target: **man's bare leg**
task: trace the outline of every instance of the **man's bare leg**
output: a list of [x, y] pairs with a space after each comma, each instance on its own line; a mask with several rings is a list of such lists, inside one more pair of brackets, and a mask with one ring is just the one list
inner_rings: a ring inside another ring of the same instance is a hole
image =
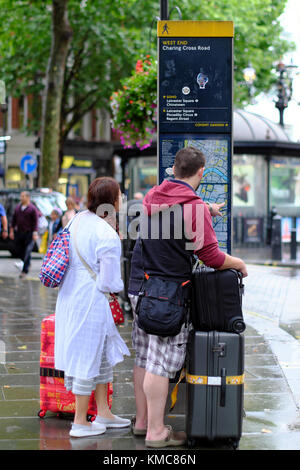
[[148, 420], [146, 440], [161, 440], [168, 436], [168, 429], [165, 427], [164, 422], [165, 409], [169, 386], [169, 379], [165, 377], [159, 376], [146, 371], [144, 381], [144, 391], [147, 400]]
[[136, 406], [136, 416], [135, 429], [147, 429], [147, 405], [146, 396], [143, 388], [145, 373], [145, 369], [138, 366], [134, 365], [133, 375], [134, 379], [134, 386]]

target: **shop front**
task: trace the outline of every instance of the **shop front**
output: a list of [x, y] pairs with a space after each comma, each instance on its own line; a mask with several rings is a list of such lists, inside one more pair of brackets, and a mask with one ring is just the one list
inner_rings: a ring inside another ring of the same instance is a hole
[[59, 185], [59, 190], [67, 197], [71, 196], [77, 201], [86, 197], [90, 183], [97, 177], [102, 176], [113, 175], [113, 146], [106, 142], [92, 142], [80, 140], [69, 140], [64, 147], [64, 155], [62, 164], [60, 177], [58, 181]]

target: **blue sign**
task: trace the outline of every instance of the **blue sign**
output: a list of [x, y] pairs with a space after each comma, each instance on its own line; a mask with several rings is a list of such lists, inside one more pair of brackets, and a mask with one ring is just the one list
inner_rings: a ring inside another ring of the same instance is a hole
[[30, 154], [27, 154], [21, 158], [20, 167], [22, 171], [26, 174], [29, 174], [35, 171], [37, 167], [37, 162], [36, 157]]

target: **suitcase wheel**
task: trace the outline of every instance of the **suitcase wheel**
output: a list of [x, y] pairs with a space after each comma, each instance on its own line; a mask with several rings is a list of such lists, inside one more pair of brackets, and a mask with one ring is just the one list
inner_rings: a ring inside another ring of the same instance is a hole
[[237, 450], [239, 446], [239, 440], [231, 440], [230, 443], [233, 450]]
[[188, 438], [187, 443], [187, 447], [190, 449], [194, 448], [195, 446], [196, 448], [196, 439], [192, 438]]
[[38, 413], [38, 415], [40, 418], [44, 418], [46, 414], [46, 411], [41, 409]]
[[95, 420], [96, 416], [94, 415], [89, 415], [91, 414], [87, 415], [87, 418], [88, 422], [93, 422]]

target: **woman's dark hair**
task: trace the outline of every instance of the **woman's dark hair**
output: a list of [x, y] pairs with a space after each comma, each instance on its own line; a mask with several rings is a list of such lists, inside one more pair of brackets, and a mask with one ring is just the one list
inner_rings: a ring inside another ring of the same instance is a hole
[[195, 148], [191, 147], [187, 147], [178, 151], [175, 157], [174, 166], [174, 176], [180, 178], [187, 178], [191, 177], [195, 175], [199, 169], [205, 166], [205, 157], [203, 153], [199, 150]]
[[88, 190], [87, 201], [87, 208], [92, 212], [96, 213], [98, 207], [102, 204], [109, 204], [115, 206], [116, 202], [118, 201], [120, 189], [118, 182], [114, 178], [110, 177], [99, 177], [94, 180], [90, 185]]

